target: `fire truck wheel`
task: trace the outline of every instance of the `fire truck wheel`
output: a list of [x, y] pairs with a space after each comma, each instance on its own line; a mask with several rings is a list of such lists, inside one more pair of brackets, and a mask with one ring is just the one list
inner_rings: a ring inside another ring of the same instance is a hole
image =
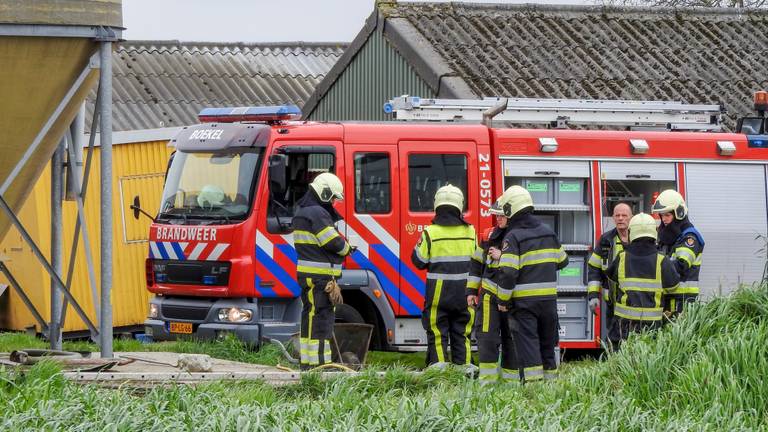
[[335, 307], [335, 322], [340, 323], [344, 323], [361, 324], [365, 323], [365, 322], [362, 316], [356, 309], [351, 306], [347, 304], [340, 304]]

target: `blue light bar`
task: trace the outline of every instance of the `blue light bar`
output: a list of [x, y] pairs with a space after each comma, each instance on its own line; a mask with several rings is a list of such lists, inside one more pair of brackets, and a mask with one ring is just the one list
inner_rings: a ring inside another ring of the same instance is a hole
[[300, 119], [302, 114], [299, 108], [294, 105], [281, 105], [279, 106], [245, 107], [205, 108], [199, 113], [198, 117], [200, 122], [212, 122], [225, 123], [249, 121], [253, 121], [274, 122]]

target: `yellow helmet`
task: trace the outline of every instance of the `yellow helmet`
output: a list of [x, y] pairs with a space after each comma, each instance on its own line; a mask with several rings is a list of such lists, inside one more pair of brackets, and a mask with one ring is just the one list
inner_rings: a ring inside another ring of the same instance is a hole
[[219, 206], [223, 205], [225, 194], [223, 190], [219, 187], [214, 185], [204, 185], [197, 197], [197, 201], [199, 206], [203, 208], [207, 206]]
[[464, 196], [462, 192], [459, 188], [449, 184], [437, 189], [434, 200], [434, 207], [435, 211], [439, 206], [445, 205], [449, 205], [457, 208], [460, 212], [464, 210]]
[[524, 209], [529, 207], [533, 207], [533, 202], [530, 193], [523, 187], [515, 185], [508, 188], [505, 191], [499, 199], [498, 202], [504, 215], [508, 218], [510, 218]]
[[632, 243], [635, 239], [646, 237], [655, 240], [657, 239], [657, 229], [656, 220], [651, 215], [644, 213], [639, 213], [631, 218], [628, 228], [629, 230], [629, 239]]
[[344, 200], [343, 191], [343, 185], [340, 179], [335, 175], [328, 172], [320, 174], [312, 181], [310, 185], [317, 194], [321, 201], [326, 202], [331, 202], [333, 198], [340, 200]]
[[504, 214], [502, 207], [500, 204], [501, 197], [499, 197], [491, 206], [489, 209], [489, 213], [490, 215], [499, 216], [503, 216]]
[[686, 203], [681, 194], [672, 189], [668, 189], [659, 194], [652, 208], [652, 213], [673, 213], [677, 220], [683, 220], [687, 215], [688, 211]]

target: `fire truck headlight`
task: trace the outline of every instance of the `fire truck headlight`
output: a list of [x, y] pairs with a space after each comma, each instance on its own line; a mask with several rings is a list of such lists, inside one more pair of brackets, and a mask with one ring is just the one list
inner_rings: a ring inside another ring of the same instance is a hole
[[159, 308], [157, 304], [150, 303], [149, 306], [149, 312], [148, 314], [149, 318], [158, 318], [159, 316]]
[[242, 322], [246, 322], [251, 320], [253, 316], [253, 312], [248, 309], [243, 309], [235, 307], [231, 308], [225, 308], [219, 309], [218, 313], [218, 317], [219, 321], [238, 323]]

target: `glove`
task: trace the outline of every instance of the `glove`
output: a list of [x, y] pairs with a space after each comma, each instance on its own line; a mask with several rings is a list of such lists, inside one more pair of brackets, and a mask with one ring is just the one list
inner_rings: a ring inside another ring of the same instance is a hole
[[341, 289], [337, 282], [333, 278], [325, 286], [324, 290], [328, 295], [331, 302], [334, 306], [339, 304], [343, 304], [343, 298], [341, 293]]
[[592, 313], [595, 314], [597, 313], [597, 308], [600, 302], [598, 298], [594, 297], [596, 298], [591, 298], [588, 303], [589, 308]]

